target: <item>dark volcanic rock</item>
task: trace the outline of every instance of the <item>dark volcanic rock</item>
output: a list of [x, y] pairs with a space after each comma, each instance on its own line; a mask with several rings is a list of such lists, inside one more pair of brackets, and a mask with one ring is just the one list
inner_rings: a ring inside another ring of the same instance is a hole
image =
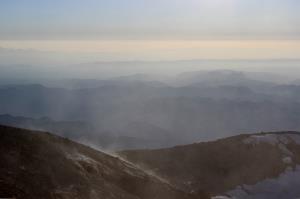
[[[258, 190], [254, 185], [269, 179], [276, 179], [288, 170], [292, 171], [296, 171], [297, 165], [300, 165], [300, 134], [296, 132], [280, 132], [276, 133], [265, 133], [249, 135], [242, 135], [219, 140], [212, 142], [197, 143], [192, 145], [180, 146], [166, 149], [150, 150], [135, 150], [119, 152], [120, 155], [129, 161], [145, 169], [151, 170], [159, 176], [167, 180], [174, 185], [184, 191], [190, 193], [195, 193], [204, 192], [212, 196], [223, 194], [240, 186], [249, 185], [254, 194], [261, 192], [266, 196], [268, 191], [273, 194], [283, 194], [283, 198], [290, 198], [284, 193], [278, 193], [272, 190], [272, 184], [269, 184], [266, 190], [261, 188]], [[285, 186], [289, 188], [296, 187], [300, 185], [296, 180], [290, 179], [282, 183], [281, 190]], [[293, 188], [294, 196], [300, 197], [300, 191], [295, 192]], [[251, 193], [247, 189], [245, 195]]]
[[130, 164], [119, 159], [85, 146], [57, 136], [47, 133], [26, 130], [15, 128], [0, 126], [0, 197], [13, 197], [25, 199], [55, 198], [64, 199], [94, 199], [98, 198], [105, 199], [186, 199], [194, 198], [189, 195], [177, 190], [168, 184], [155, 177], [150, 175]]

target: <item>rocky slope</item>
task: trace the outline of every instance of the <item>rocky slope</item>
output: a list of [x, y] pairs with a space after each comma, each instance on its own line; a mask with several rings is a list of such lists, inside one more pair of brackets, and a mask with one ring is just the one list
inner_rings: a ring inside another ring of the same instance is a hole
[[38, 199], [42, 198], [47, 199], [94, 199], [98, 198], [109, 199], [188, 199], [194, 198], [192, 196], [177, 190], [164, 181], [137, 168], [131, 164], [106, 154], [85, 146], [57, 136], [47, 133], [26, 130], [4, 126], [0, 126], [0, 198], [14, 197], [25, 199]]
[[283, 199], [296, 198], [300, 197], [300, 192], [298, 188], [300, 185], [300, 134], [296, 132], [281, 132], [277, 133], [264, 133], [249, 135], [241, 135], [211, 142], [201, 143], [165, 149], [153, 150], [143, 150], [125, 151], [118, 153], [125, 158], [143, 168], [151, 170], [156, 174], [167, 180], [178, 188], [186, 192], [195, 194], [204, 192], [213, 197], [220, 195], [230, 198], [243, 199], [264, 199], [268, 198], [277, 199]]

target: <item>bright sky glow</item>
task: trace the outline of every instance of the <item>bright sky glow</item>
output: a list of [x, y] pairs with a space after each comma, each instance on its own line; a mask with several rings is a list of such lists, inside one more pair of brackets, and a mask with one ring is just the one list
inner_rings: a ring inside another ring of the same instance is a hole
[[0, 0], [0, 39], [71, 39], [75, 40], [80, 39], [149, 39], [153, 40], [160, 39], [170, 39], [174, 40], [191, 39], [245, 39], [292, 39], [299, 38], [300, 28], [300, 0], [150, 0], [55, 0]]
[[299, 58], [300, 22], [300, 0], [294, 0], [42, 0], [0, 0], [0, 47], [16, 49], [34, 49], [40, 51], [51, 51], [69, 53], [96, 53], [101, 60], [105, 59], [120, 60], [124, 59], [151, 60], [205, 59], [268, 58]]

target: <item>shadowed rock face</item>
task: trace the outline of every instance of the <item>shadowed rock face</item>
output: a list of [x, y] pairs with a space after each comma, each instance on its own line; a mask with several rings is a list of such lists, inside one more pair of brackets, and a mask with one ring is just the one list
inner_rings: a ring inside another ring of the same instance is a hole
[[194, 198], [189, 195], [177, 190], [170, 185], [124, 161], [80, 144], [75, 143], [69, 140], [51, 134], [8, 127], [0, 126], [0, 197], [13, 197], [25, 199], [55, 198], [64, 199], [94, 199], [98, 198], [109, 199], [188, 199]]
[[[278, 133], [265, 133], [250, 135], [242, 135], [219, 140], [212, 142], [201, 143], [165, 149], [153, 150], [137, 150], [118, 152], [122, 157], [146, 169], [152, 170], [155, 173], [186, 192], [192, 193], [205, 192], [212, 196], [221, 195], [225, 194], [229, 196], [243, 196], [238, 198], [255, 198], [248, 194], [259, 195], [266, 199], [268, 191], [272, 196], [280, 194], [287, 199], [287, 194], [275, 193], [274, 189], [280, 190], [284, 190], [278, 180], [283, 179], [287, 187], [300, 187], [300, 182], [289, 178], [293, 176], [293, 171], [298, 171], [296, 166], [300, 164], [300, 134], [293, 132], [280, 132]], [[291, 198], [300, 197], [300, 192], [295, 192], [293, 188], [293, 194]], [[269, 191], [274, 187], [273, 194]]]

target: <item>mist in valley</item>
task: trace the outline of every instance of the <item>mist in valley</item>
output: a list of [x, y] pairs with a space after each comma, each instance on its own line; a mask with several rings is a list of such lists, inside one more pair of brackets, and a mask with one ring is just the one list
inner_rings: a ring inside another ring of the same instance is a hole
[[[0, 123], [33, 129], [50, 131], [77, 141], [95, 146], [107, 150], [112, 150], [146, 148], [161, 148], [198, 142], [209, 141], [244, 133], [265, 132], [285, 130], [299, 131], [299, 124], [300, 83], [297, 77], [298, 72], [295, 67], [299, 62], [295, 60], [226, 60], [195, 60], [193, 61], [153, 62], [127, 62], [107, 63], [110, 68], [116, 70], [124, 64], [126, 71], [121, 76], [105, 77], [110, 76], [104, 72], [100, 72], [104, 77], [91, 79], [79, 78], [59, 78], [49, 77], [45, 79], [32, 78], [24, 79], [3, 79], [0, 92]], [[164, 65], [173, 66], [183, 69], [196, 66], [203, 70], [180, 72], [171, 72], [151, 73], [148, 68], [159, 68]], [[138, 73], [132, 74], [128, 67], [139, 67], [149, 73]], [[240, 64], [252, 70], [238, 70], [234, 69]], [[233, 68], [221, 68], [222, 64], [227, 65], [232, 64]], [[263, 70], [254, 70], [260, 65], [264, 65]], [[214, 65], [221, 69], [207, 70]], [[95, 67], [105, 65], [104, 63], [94, 63]], [[292, 68], [282, 73], [284, 66]], [[75, 69], [69, 73], [77, 73]]]
[[300, 150], [300, 0], [93, 0], [25, 0], [0, 0], [0, 198], [45, 199], [269, 199], [299, 199]]

